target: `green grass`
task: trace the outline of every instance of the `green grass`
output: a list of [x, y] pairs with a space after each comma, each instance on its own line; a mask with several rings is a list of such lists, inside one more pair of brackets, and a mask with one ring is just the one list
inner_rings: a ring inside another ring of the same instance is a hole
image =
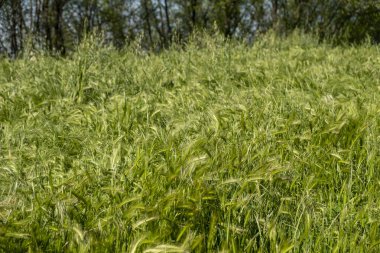
[[158, 55], [146, 54], [133, 45], [120, 53], [90, 40], [82, 44], [77, 53], [65, 59], [50, 57], [38, 54], [13, 61], [2, 59], [0, 65], [0, 252], [277, 252], [380, 252], [380, 50], [379, 46], [337, 47], [315, 43], [312, 38], [294, 36], [282, 41], [267, 35], [251, 47], [217, 38], [195, 39], [184, 49], [174, 47]]

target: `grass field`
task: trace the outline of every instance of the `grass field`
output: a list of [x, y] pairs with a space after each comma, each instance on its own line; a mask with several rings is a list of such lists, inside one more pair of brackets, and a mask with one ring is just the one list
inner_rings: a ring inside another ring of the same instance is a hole
[[283, 41], [268, 35], [250, 47], [216, 38], [193, 39], [186, 48], [174, 47], [158, 55], [148, 54], [134, 45], [120, 52], [104, 47], [94, 39], [83, 43], [75, 54], [65, 59], [31, 54], [15, 61], [0, 59], [0, 252], [288, 252], [380, 252], [380, 46], [334, 47], [327, 44], [317, 44], [312, 38], [294, 35]]

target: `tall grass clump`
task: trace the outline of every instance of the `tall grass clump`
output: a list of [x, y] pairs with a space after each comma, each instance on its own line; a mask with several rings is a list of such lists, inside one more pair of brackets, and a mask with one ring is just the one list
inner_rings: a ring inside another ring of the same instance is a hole
[[295, 35], [281, 41], [269, 35], [249, 47], [236, 42], [210, 37], [195, 38], [185, 47], [175, 47], [157, 55], [141, 51], [135, 46], [119, 51], [105, 47], [94, 39], [85, 41], [75, 53], [65, 59], [38, 54], [13, 61], [2, 59], [0, 63], [0, 252], [353, 252], [380, 252], [380, 52], [378, 46], [337, 47], [315, 43], [313, 39]]

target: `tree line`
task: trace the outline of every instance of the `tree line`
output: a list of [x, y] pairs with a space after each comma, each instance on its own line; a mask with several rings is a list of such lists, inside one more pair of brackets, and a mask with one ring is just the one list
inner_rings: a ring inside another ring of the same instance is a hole
[[358, 43], [369, 38], [374, 43], [380, 42], [380, 0], [0, 0], [0, 54], [5, 54], [12, 57], [19, 55], [26, 47], [58, 53], [63, 55], [73, 50], [87, 32], [102, 32], [106, 42], [118, 48], [138, 39], [144, 48], [158, 50], [168, 47], [173, 40], [185, 42], [194, 30], [204, 29], [209, 30], [218, 29], [225, 37], [245, 40], [249, 42], [254, 41], [257, 35], [272, 30], [283, 37], [297, 29], [307, 33], [313, 33], [322, 40], [328, 39], [337, 42]]

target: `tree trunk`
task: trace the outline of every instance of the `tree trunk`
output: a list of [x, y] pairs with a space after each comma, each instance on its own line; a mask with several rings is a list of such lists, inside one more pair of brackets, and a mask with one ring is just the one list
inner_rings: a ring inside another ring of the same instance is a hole
[[278, 22], [278, 0], [272, 0], [272, 14], [271, 12], [272, 18], [272, 24], [274, 29], [277, 30]]
[[54, 30], [53, 44], [53, 48], [58, 52], [63, 55], [65, 54], [64, 37], [63, 33], [62, 20], [62, 15], [64, 6], [67, 2], [63, 0], [55, 0], [53, 8], [54, 8], [53, 26]]
[[191, 18], [192, 28], [193, 30], [196, 25], [197, 19], [197, 7], [198, 3], [197, 0], [191, 0], [191, 7], [190, 5], [191, 11]]
[[167, 31], [168, 37], [170, 41], [172, 36], [172, 31], [170, 21], [169, 8], [168, 4], [168, 0], [164, 0], [164, 5], [166, 21]]
[[143, 13], [143, 17], [145, 24], [145, 29], [147, 30], [148, 34], [149, 41], [151, 47], [153, 44], [153, 39], [151, 23], [150, 12], [151, 12], [149, 6], [148, 0], [142, 0]]
[[51, 51], [52, 51], [53, 48], [52, 35], [50, 24], [50, 14], [51, 16], [49, 5], [49, 0], [43, 0], [42, 3], [42, 23], [43, 29], [45, 33], [45, 38], [46, 48]]
[[12, 57], [16, 57], [18, 54], [21, 49], [22, 51], [23, 33], [23, 20], [22, 7], [21, 0], [14, 0], [12, 1], [11, 2], [11, 8], [10, 29], [10, 45], [11, 53]]

